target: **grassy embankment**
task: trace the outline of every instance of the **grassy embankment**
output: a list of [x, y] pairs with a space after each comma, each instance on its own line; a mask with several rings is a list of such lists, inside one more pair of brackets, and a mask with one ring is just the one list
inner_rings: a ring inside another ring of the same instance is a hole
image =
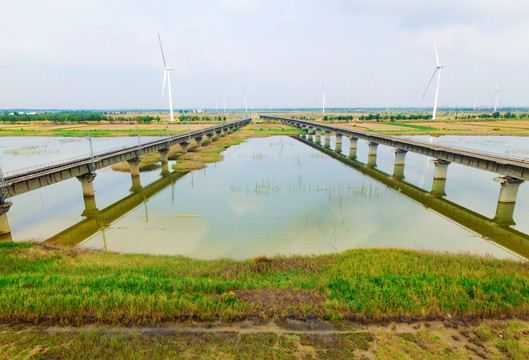
[[[11, 324], [0, 329], [0, 357], [12, 357], [33, 354], [38, 357], [57, 356], [124, 358], [208, 357], [215, 358], [353, 358], [360, 353], [379, 358], [466, 358], [483, 354], [491, 358], [513, 357], [522, 359], [529, 355], [529, 323], [523, 320], [493, 321], [468, 325], [467, 320], [479, 318], [524, 317], [529, 314], [529, 264], [505, 260], [390, 249], [358, 249], [330, 255], [263, 258], [240, 261], [226, 259], [205, 261], [178, 256], [129, 255], [81, 250], [57, 250], [27, 243], [2, 243], [0, 250], [0, 323]], [[199, 329], [124, 327], [114, 329], [105, 324], [136, 325], [177, 323], [186, 326], [192, 320], [209, 322], [219, 320], [227, 321], [229, 327], [211, 331], [210, 326]], [[394, 331], [374, 326], [363, 328], [357, 324], [391, 320], [403, 321], [441, 319], [446, 325], [430, 328], [430, 323], [411, 325], [402, 324]], [[242, 326], [230, 329], [229, 321], [245, 320], [274, 321], [284, 325], [281, 329]], [[88, 328], [27, 328], [27, 324], [83, 325], [96, 324]], [[310, 320], [293, 324], [293, 319]]]
[[145, 324], [196, 319], [206, 321], [217, 319], [231, 321], [252, 318], [288, 317], [377, 321], [383, 319], [424, 319], [450, 316], [455, 317], [529, 315], [529, 264], [474, 257], [434, 254], [403, 250], [359, 249], [332, 255], [300, 257], [281, 257], [265, 260], [234, 261], [226, 259], [211, 261], [195, 260], [183, 257], [132, 255], [82, 251], [59, 251], [28, 244], [3, 243], [1, 247], [0, 320], [27, 322]]

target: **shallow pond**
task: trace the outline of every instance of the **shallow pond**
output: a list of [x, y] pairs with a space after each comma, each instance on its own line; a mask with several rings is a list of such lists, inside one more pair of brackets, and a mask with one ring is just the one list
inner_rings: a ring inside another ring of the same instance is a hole
[[[99, 171], [94, 183], [96, 193], [95, 202], [84, 203], [79, 180], [72, 179], [12, 198], [13, 205], [8, 213], [14, 241], [27, 240], [67, 239], [85, 247], [122, 252], [135, 252], [159, 254], [180, 254], [197, 258], [248, 258], [264, 254], [322, 254], [360, 247], [393, 247], [490, 255], [500, 258], [520, 257], [504, 247], [505, 243], [484, 238], [475, 231], [470, 231], [450, 217], [454, 202], [462, 208], [461, 216], [472, 216], [480, 221], [494, 218], [500, 185], [492, 179], [498, 175], [454, 164], [449, 165], [445, 198], [448, 213], [439, 213], [421, 203], [431, 189], [434, 165], [431, 158], [411, 153], [406, 154], [404, 182], [416, 187], [414, 197], [391, 186], [391, 177], [394, 159], [393, 149], [379, 145], [375, 173], [343, 163], [293, 138], [282, 136], [251, 139], [224, 152], [224, 160], [183, 176], [163, 174], [162, 169], [141, 173], [141, 187], [132, 185], [130, 174], [115, 172], [108, 168]], [[64, 138], [1, 138], [0, 155], [4, 171], [89, 153], [87, 140]], [[463, 138], [467, 148], [480, 148], [485, 141], [487, 151], [524, 155], [526, 140], [514, 137], [455, 137], [445, 136], [431, 141], [460, 144]], [[515, 230], [518, 242], [529, 230], [529, 188], [522, 183], [513, 219], [517, 224], [506, 228]], [[138, 143], [136, 138], [98, 138], [94, 143], [96, 151]], [[367, 145], [360, 141], [358, 145], [357, 158], [359, 164], [367, 162]], [[344, 137], [343, 152], [348, 155], [349, 143]]]

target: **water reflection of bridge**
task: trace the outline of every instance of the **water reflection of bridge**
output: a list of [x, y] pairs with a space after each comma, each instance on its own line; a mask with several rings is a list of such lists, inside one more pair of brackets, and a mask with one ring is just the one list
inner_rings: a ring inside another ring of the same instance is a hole
[[376, 158], [371, 157], [366, 165], [356, 160], [356, 151], [351, 152], [349, 156], [342, 155], [341, 149], [332, 150], [328, 147], [312, 141], [312, 136], [308, 140], [302, 137], [293, 137], [344, 163], [353, 167], [364, 174], [398, 191], [426, 207], [495, 243], [528, 259], [529, 259], [529, 236], [509, 226], [515, 224], [513, 218], [515, 203], [507, 203], [498, 201], [495, 217], [492, 219], [459, 205], [444, 198], [446, 178], [434, 178], [431, 192], [429, 192], [404, 181], [404, 164], [396, 160], [393, 175], [389, 175], [375, 168], [376, 164]]
[[139, 176], [133, 178], [133, 183], [130, 190], [131, 194], [101, 210], [97, 209], [95, 196], [88, 197], [84, 197], [85, 208], [82, 214], [86, 218], [70, 227], [44, 241], [44, 244], [73, 246], [78, 244], [101, 230], [103, 230], [122, 217], [143, 203], [169, 185], [174, 184], [176, 180], [185, 174], [181, 172], [170, 172], [167, 164], [162, 164], [161, 178], [146, 186], [141, 185]]

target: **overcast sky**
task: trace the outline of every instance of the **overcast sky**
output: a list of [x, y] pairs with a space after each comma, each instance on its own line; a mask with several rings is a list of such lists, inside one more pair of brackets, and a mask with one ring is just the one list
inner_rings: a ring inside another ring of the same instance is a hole
[[0, 0], [0, 108], [137, 109], [168, 108], [167, 96], [160, 97], [163, 74], [162, 61], [156, 33], [161, 34], [167, 61], [175, 69], [171, 72], [175, 108], [213, 108], [216, 96], [220, 108], [224, 97], [228, 108], [243, 107], [245, 87], [250, 107], [268, 107], [271, 98], [272, 107], [320, 107], [322, 82], [326, 85], [327, 107], [385, 107], [387, 95], [391, 107], [432, 107], [435, 83], [423, 99], [422, 94], [435, 68], [434, 40], [437, 44], [441, 63], [456, 66], [446, 68], [442, 74], [439, 104], [443, 106], [492, 106], [496, 85], [501, 88], [500, 102], [504, 106], [529, 106], [529, 0], [224, 0], [216, 1], [194, 0], [165, 1], [159, 0]]

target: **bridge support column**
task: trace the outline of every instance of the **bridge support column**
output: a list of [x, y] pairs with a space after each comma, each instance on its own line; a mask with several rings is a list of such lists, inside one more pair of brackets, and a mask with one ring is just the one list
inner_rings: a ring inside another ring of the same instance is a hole
[[164, 177], [168, 176], [170, 173], [168, 165], [168, 163], [162, 163], [162, 165], [161, 176]]
[[433, 162], [435, 166], [434, 173], [434, 179], [446, 179], [447, 177], [447, 169], [450, 162], [445, 160], [438, 159]]
[[404, 176], [405, 156], [407, 152], [407, 151], [400, 149], [395, 149], [395, 155], [394, 168], [393, 177], [399, 180], [403, 180]]
[[316, 127], [315, 134], [315, 141], [319, 146], [321, 143], [321, 129], [317, 129]]
[[505, 226], [510, 226], [515, 224], [513, 217], [519, 186], [524, 181], [519, 179], [508, 177], [501, 177], [493, 179], [501, 184], [501, 186], [495, 216], [493, 220], [500, 225]]
[[134, 158], [126, 161], [129, 163], [130, 168], [130, 172], [132, 176], [139, 176], [140, 174], [139, 168], [139, 164], [141, 160], [138, 158]]
[[504, 177], [495, 178], [494, 180], [499, 182], [501, 186], [498, 202], [507, 203], [516, 203], [517, 195], [520, 184], [523, 183], [523, 180], [518, 179], [506, 176]]
[[161, 164], [168, 164], [168, 155], [169, 149], [167, 148], [162, 148], [164, 149], [160, 149], [159, 151], [161, 158]]
[[367, 166], [375, 169], [376, 165], [377, 149], [379, 144], [378, 143], [370, 142], [368, 144], [368, 157]]
[[186, 154], [187, 152], [187, 148], [189, 144], [190, 143], [185, 142], [181, 142], [183, 143], [180, 143], [181, 151], [182, 154]]
[[195, 138], [196, 146], [199, 147], [201, 146], [202, 142], [202, 136], [197, 137]]
[[342, 152], [342, 139], [343, 135], [338, 133], [336, 133], [336, 139], [335, 152], [340, 153]]
[[132, 185], [130, 189], [131, 192], [134, 193], [138, 193], [142, 191], [143, 189], [143, 188], [141, 184], [141, 179], [139, 175], [135, 176], [131, 176]]
[[81, 182], [83, 194], [84, 197], [93, 197], [94, 195], [93, 180], [95, 179], [96, 175], [95, 173], [88, 173], [77, 177], [77, 179]]
[[357, 146], [358, 138], [352, 137], [350, 137], [350, 145], [349, 154], [349, 158], [354, 160], [357, 156]]
[[314, 128], [311, 126], [309, 126], [308, 129], [308, 133], [309, 135], [313, 135], [314, 131]]
[[208, 144], [212, 142], [213, 142], [214, 133], [210, 133], [206, 134], [208, 140], [207, 141]]
[[223, 137], [227, 135], [228, 133], [228, 129], [226, 128], [225, 127], [222, 131], [222, 135], [220, 136], [224, 136]]
[[445, 188], [446, 184], [446, 178], [442, 179], [436, 178], [434, 177], [432, 185], [432, 190], [431, 188], [430, 194], [434, 196], [435, 197], [442, 197], [446, 196]]
[[324, 147], [326, 148], [330, 148], [330, 133], [329, 131], [325, 131], [324, 136]]
[[96, 200], [95, 196], [85, 196], [83, 199], [85, 208], [81, 215], [88, 218], [94, 217], [98, 215], [100, 211], [99, 210], [96, 205]]
[[0, 240], [4, 241], [5, 240], [10, 240], [10, 237], [7, 235], [11, 233], [10, 229], [9, 224], [7, 216], [7, 213], [12, 204], [11, 202], [0, 202]]

